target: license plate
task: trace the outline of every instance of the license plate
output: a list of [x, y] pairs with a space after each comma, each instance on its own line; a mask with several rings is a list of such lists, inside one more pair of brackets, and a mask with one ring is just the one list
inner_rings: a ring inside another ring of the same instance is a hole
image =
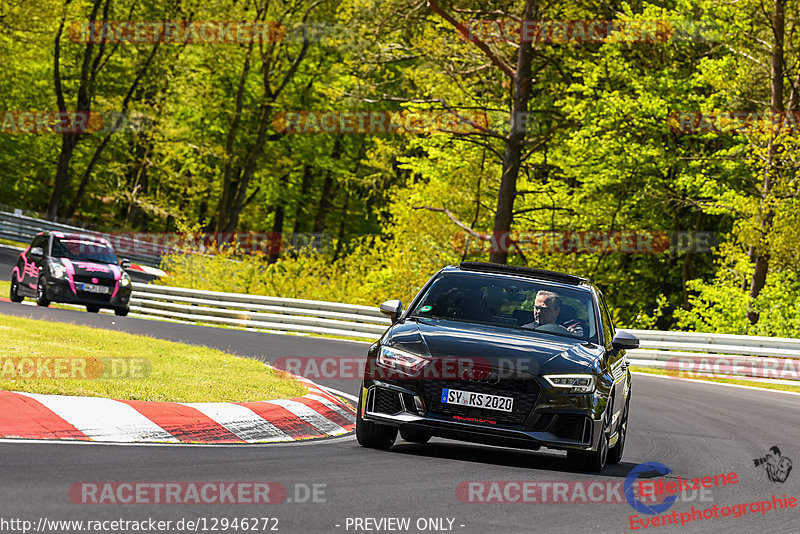
[[110, 292], [110, 288], [103, 286], [92, 284], [81, 284], [80, 287], [81, 291], [96, 293], [105, 294]]
[[484, 394], [452, 389], [442, 389], [441, 403], [451, 404], [510, 412], [512, 411], [513, 403], [513, 398], [488, 394]]

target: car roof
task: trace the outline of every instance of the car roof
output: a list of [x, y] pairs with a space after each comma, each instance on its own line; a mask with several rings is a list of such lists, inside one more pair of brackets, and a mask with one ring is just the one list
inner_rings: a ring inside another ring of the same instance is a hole
[[546, 281], [557, 282], [574, 286], [589, 285], [589, 280], [585, 277], [554, 271], [524, 267], [492, 263], [472, 262], [462, 262], [457, 266], [451, 266], [445, 269], [446, 271], [455, 270], [493, 274], [503, 274], [528, 278]]
[[86, 233], [70, 233], [58, 231], [51, 231], [39, 233], [44, 235], [51, 234], [56, 237], [63, 239], [65, 238], [72, 239], [90, 240], [96, 242], [100, 244], [109, 245], [108, 239], [100, 236], [96, 236]]

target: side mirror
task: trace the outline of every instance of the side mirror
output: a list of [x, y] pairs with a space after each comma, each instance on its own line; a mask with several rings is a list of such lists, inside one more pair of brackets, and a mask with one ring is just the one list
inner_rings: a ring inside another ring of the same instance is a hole
[[130, 269], [131, 265], [130, 259], [124, 258], [120, 260], [120, 266], [123, 270], [127, 270]]
[[29, 253], [31, 257], [35, 258], [39, 258], [43, 257], [44, 253], [43, 249], [40, 247], [34, 247], [30, 249]]
[[637, 337], [630, 333], [619, 329], [615, 334], [612, 340], [613, 349], [617, 351], [635, 349], [639, 347], [639, 341]]
[[401, 301], [396, 299], [386, 301], [380, 304], [380, 312], [390, 317], [393, 324], [396, 323], [403, 310]]

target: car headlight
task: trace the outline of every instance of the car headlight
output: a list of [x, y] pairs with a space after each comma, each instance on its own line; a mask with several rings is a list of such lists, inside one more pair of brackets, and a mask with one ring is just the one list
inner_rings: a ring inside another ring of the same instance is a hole
[[129, 286], [131, 282], [130, 277], [127, 273], [123, 271], [119, 282], [120, 286], [123, 287]]
[[568, 389], [570, 393], [592, 393], [595, 388], [595, 376], [588, 374], [576, 374], [572, 375], [545, 375], [544, 378], [554, 387]]
[[53, 277], [57, 279], [65, 279], [67, 270], [65, 266], [59, 263], [51, 263], [50, 268]]
[[428, 359], [412, 353], [391, 347], [382, 346], [377, 359], [377, 363], [383, 367], [395, 370], [407, 374], [412, 374], [420, 370], [428, 361]]

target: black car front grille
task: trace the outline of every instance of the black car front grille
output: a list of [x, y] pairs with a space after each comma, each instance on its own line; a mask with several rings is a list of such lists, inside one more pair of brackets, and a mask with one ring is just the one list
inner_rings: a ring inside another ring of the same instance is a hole
[[380, 387], [376, 387], [374, 394], [374, 412], [383, 413], [393, 415], [402, 411], [402, 407], [400, 402], [399, 393]]
[[77, 295], [81, 302], [96, 303], [100, 304], [109, 302], [111, 298], [111, 294], [100, 294], [91, 292], [87, 292], [78, 290]]
[[551, 413], [544, 414], [540, 414], [534, 417], [532, 424], [531, 430], [536, 431], [545, 431], [553, 421], [556, 415]]
[[[113, 278], [76, 274], [72, 277], [75, 283], [87, 283], [109, 287], [114, 287], [115, 281]], [[93, 281], [94, 278], [98, 281]]]
[[582, 415], [572, 414], [558, 414], [555, 423], [552, 428], [552, 433], [557, 436], [562, 438], [583, 441], [586, 417]]
[[[428, 411], [444, 415], [465, 417], [495, 421], [502, 424], [517, 425], [521, 426], [525, 421], [536, 403], [540, 390], [538, 383], [534, 380], [512, 379], [502, 380], [494, 385], [483, 382], [447, 380], [426, 380], [422, 382], [424, 398]], [[509, 397], [514, 399], [512, 412], [471, 407], [445, 403], [441, 402], [442, 389], [455, 389], [463, 391]]]

